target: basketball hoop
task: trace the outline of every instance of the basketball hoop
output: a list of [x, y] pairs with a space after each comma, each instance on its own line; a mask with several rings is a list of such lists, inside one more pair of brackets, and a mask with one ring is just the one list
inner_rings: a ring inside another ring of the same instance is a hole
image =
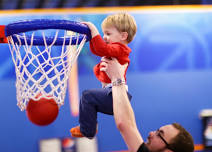
[[[29, 100], [32, 99], [36, 101], [42, 98], [53, 98], [59, 106], [63, 105], [65, 97], [67, 86], [67, 82], [70, 72], [71, 68], [73, 64], [76, 60], [86, 41], [90, 40], [91, 37], [89, 28], [85, 25], [78, 22], [71, 21], [65, 20], [52, 20], [42, 19], [40, 20], [31, 20], [21, 21], [9, 24], [4, 26], [0, 26], [0, 43], [6, 43], [8, 42], [12, 57], [15, 66], [16, 78], [16, 86], [17, 104], [22, 111], [26, 109], [26, 106]], [[54, 36], [51, 34], [54, 33]], [[72, 47], [65, 47], [70, 46]]]

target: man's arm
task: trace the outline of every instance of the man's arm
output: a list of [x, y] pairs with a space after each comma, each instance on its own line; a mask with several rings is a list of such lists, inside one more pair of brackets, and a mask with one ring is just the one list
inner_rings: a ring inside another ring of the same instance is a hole
[[[128, 98], [126, 89], [125, 85], [117, 85], [119, 86], [114, 86], [112, 87], [113, 101], [113, 108], [115, 121], [116, 125], [120, 132], [123, 137], [124, 140], [127, 145], [130, 152], [137, 152], [138, 149], [143, 142], [144, 142], [137, 128], [133, 109], [132, 108]], [[106, 72], [110, 78], [112, 82], [117, 81], [115, 80], [120, 79], [124, 80], [124, 73], [126, 66], [125, 67], [121, 66], [115, 58], [111, 60], [104, 58], [102, 60], [103, 69], [102, 67], [101, 70]]]
[[130, 151], [134, 152], [138, 152], [137, 151], [139, 147], [143, 142], [143, 140], [137, 128], [137, 127], [133, 110], [130, 104], [128, 97], [126, 93], [126, 89], [125, 85], [120, 85], [118, 86], [113, 86], [112, 90], [113, 98], [113, 106], [114, 116], [117, 127], [120, 131]]

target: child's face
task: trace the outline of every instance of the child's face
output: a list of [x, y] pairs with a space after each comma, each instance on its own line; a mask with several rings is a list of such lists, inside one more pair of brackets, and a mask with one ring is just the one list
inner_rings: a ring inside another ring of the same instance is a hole
[[104, 35], [103, 38], [104, 39], [106, 43], [121, 42], [122, 42], [122, 36], [121, 32], [118, 31], [115, 27], [111, 26], [109, 27], [103, 27], [102, 30]]

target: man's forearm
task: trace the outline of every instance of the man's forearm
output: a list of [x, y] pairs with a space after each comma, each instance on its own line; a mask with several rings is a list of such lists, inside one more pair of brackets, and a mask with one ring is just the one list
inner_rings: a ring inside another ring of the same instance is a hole
[[117, 127], [119, 130], [122, 136], [125, 141], [130, 152], [137, 152], [137, 151], [139, 147], [143, 142], [143, 140], [137, 128], [134, 113], [128, 98], [125, 85], [121, 85], [117, 86], [113, 86], [112, 90], [113, 94], [113, 106], [114, 116]]
[[136, 126], [134, 113], [129, 101], [127, 94], [125, 85], [120, 85], [118, 86], [113, 86], [112, 90], [113, 94], [113, 107], [115, 120], [117, 124], [117, 127], [121, 130], [128, 126]]

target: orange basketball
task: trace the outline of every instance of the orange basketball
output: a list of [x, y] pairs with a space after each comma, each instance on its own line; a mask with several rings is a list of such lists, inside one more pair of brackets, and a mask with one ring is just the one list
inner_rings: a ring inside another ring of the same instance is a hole
[[26, 112], [28, 119], [33, 123], [37, 125], [42, 126], [48, 125], [54, 121], [57, 118], [59, 110], [58, 106], [53, 98], [49, 99], [41, 97], [38, 101], [37, 101], [30, 99], [27, 105]]

